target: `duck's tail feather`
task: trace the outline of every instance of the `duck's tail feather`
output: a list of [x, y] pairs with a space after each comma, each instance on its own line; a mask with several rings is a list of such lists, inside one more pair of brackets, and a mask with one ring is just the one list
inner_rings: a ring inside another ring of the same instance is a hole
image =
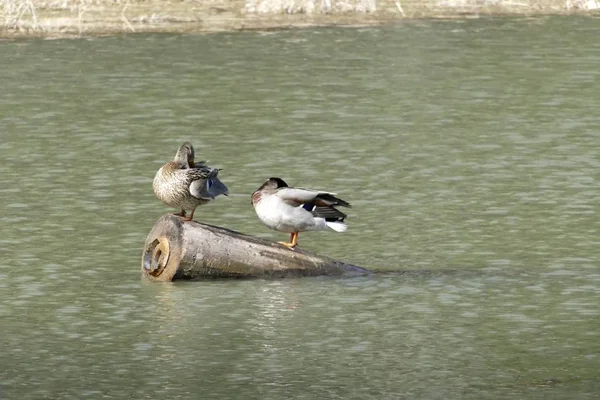
[[327, 226], [337, 232], [344, 232], [347, 230], [347, 226], [344, 222], [338, 221], [333, 222], [329, 221], [327, 221], [326, 224]]

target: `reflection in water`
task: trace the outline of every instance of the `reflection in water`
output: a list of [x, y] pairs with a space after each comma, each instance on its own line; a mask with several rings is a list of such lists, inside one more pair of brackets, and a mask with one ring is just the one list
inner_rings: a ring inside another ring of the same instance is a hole
[[[384, 28], [299, 30], [269, 33], [226, 33], [202, 36], [150, 35], [73, 40], [3, 42], [2, 90], [0, 94], [0, 189], [5, 210], [0, 217], [0, 313], [3, 349], [0, 359], [0, 398], [254, 398], [258, 399], [481, 398], [593, 398], [598, 392], [600, 287], [597, 208], [599, 149], [596, 114], [600, 103], [600, 55], [592, 19], [546, 18], [533, 22], [509, 19], [424, 22]], [[198, 220], [274, 240], [280, 238], [257, 220], [248, 196], [269, 176], [280, 176], [301, 186], [334, 187], [350, 201], [349, 230], [340, 236], [316, 233], [303, 239], [302, 247], [370, 268], [398, 272], [351, 279], [316, 278], [274, 281], [221, 281], [154, 284], [139, 278], [140, 253], [145, 236], [158, 216], [169, 211], [151, 193], [152, 177], [179, 143], [192, 140], [199, 159], [210, 159], [233, 194], [203, 207], [196, 214]]]

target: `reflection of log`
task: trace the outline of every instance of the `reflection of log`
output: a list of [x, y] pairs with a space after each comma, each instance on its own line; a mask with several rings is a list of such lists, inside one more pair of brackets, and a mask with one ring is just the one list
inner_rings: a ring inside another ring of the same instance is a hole
[[330, 275], [360, 275], [369, 274], [368, 270], [298, 249], [291, 250], [280, 245], [219, 227], [203, 224], [194, 221], [188, 222], [174, 215], [165, 215], [158, 220], [147, 237], [142, 259], [142, 272], [152, 280], [167, 281], [178, 279], [203, 279], [233, 277], [288, 277]]

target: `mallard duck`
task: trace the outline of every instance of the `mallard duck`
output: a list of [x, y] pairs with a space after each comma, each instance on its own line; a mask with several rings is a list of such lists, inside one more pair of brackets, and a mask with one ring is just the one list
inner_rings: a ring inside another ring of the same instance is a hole
[[[162, 202], [168, 206], [181, 209], [181, 213], [175, 215], [183, 216], [185, 220], [192, 220], [196, 207], [207, 203], [219, 195], [228, 195], [228, 189], [218, 178], [219, 169], [206, 166], [204, 161], [194, 163], [195, 152], [191, 143], [185, 142], [178, 149], [173, 161], [167, 163], [158, 170], [153, 181], [153, 189], [155, 194]], [[191, 210], [191, 214], [186, 218], [186, 210]]]
[[330, 228], [338, 232], [343, 232], [347, 230], [347, 226], [344, 221], [347, 215], [338, 210], [334, 206], [351, 207], [349, 203], [337, 197], [332, 193], [307, 189], [290, 187], [281, 178], [273, 177], [263, 183], [252, 195], [252, 204], [260, 220], [268, 227], [274, 230], [291, 234], [290, 242], [278, 242], [289, 248], [297, 247], [299, 232], [322, 230]]

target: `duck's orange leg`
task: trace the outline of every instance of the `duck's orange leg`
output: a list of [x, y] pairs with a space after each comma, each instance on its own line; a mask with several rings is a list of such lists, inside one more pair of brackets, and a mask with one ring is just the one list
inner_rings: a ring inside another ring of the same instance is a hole
[[189, 217], [185, 217], [184, 215], [184, 220], [189, 221], [190, 221], [194, 218], [193, 217], [195, 210], [195, 208], [191, 210], [191, 213]]
[[291, 233], [290, 242], [277, 242], [291, 249], [295, 248], [297, 246], [298, 236], [298, 232], [293, 232], [295, 233]]

